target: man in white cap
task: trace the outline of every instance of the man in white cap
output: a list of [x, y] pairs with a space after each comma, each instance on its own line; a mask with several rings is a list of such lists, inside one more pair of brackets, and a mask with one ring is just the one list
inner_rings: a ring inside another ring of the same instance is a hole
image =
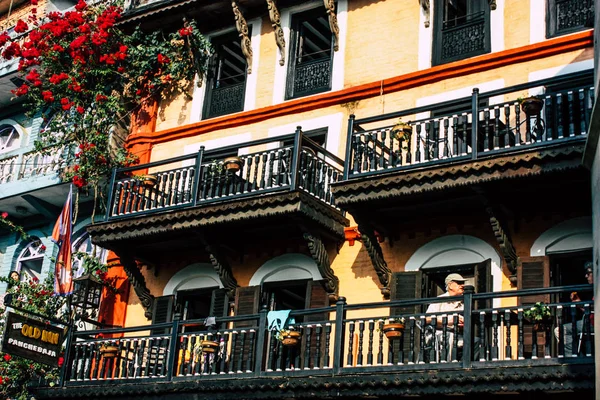
[[[447, 362], [453, 359], [452, 354], [454, 338], [454, 333], [458, 332], [459, 336], [458, 339], [459, 347], [462, 347], [463, 338], [461, 334], [464, 323], [464, 319], [463, 315], [458, 314], [458, 330], [454, 325], [454, 318], [453, 314], [458, 313], [462, 313], [464, 306], [462, 300], [452, 301], [430, 304], [426, 313], [446, 313], [437, 316], [436, 321], [436, 343], [438, 350], [442, 344], [443, 336], [442, 316], [447, 315], [447, 337], [449, 348], [447, 351]], [[458, 273], [451, 273], [445, 278], [446, 293], [437, 297], [443, 297], [460, 296], [464, 294], [464, 285], [467, 280]], [[432, 319], [428, 317], [426, 322], [430, 323]], [[438, 353], [437, 358], [441, 357]], [[476, 347], [474, 351], [478, 350]]]

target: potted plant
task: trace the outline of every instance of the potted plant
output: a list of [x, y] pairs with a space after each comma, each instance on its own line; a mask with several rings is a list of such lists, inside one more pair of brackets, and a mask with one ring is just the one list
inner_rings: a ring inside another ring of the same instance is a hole
[[102, 345], [99, 349], [100, 354], [105, 358], [115, 358], [117, 354], [118, 350], [118, 347], [110, 344], [111, 343], [104, 343], [106, 344], [102, 344]]
[[202, 350], [203, 353], [215, 353], [219, 347], [219, 343], [215, 341], [208, 340], [204, 340], [200, 343]]
[[391, 137], [400, 141], [409, 141], [412, 134], [412, 127], [409, 123], [403, 122], [401, 118], [399, 118], [397, 123], [392, 127], [390, 133]]
[[301, 337], [301, 333], [293, 330], [287, 329], [282, 329], [275, 336], [277, 340], [281, 341], [282, 345], [287, 346], [295, 346], [299, 344]]
[[523, 314], [526, 319], [533, 323], [533, 327], [535, 331], [544, 331], [550, 326], [552, 318], [550, 307], [545, 304], [541, 302], [536, 302], [530, 309], [526, 310]]
[[239, 171], [243, 165], [241, 159], [237, 156], [234, 156], [225, 158], [223, 165], [223, 166], [228, 172], [235, 173]]
[[405, 326], [405, 322], [404, 318], [397, 320], [391, 320], [386, 324], [384, 324], [382, 329], [387, 338], [391, 340], [398, 339], [402, 337], [404, 330]]
[[520, 105], [523, 112], [529, 117], [538, 115], [542, 109], [544, 105], [544, 101], [541, 97], [537, 96], [530, 96], [522, 98], [516, 99]]
[[134, 174], [133, 179], [140, 182], [141, 186], [150, 189], [154, 187], [157, 184], [158, 180], [157, 176], [152, 174], [142, 174], [140, 175], [135, 175]]

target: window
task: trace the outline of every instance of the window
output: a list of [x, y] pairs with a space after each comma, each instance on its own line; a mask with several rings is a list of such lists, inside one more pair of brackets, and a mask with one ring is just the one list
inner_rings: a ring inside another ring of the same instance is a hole
[[9, 151], [19, 147], [20, 143], [20, 136], [18, 132], [14, 126], [6, 124], [0, 126], [0, 153]]
[[333, 39], [326, 10], [323, 6], [314, 9], [292, 15], [291, 24], [291, 39], [288, 75], [286, 90], [286, 99], [295, 98], [331, 90], [332, 80], [333, 54]]
[[[107, 251], [104, 249], [96, 246], [92, 244], [90, 236], [86, 233], [73, 242], [73, 253], [79, 252], [83, 252], [89, 254], [93, 254], [94, 250], [96, 253], [96, 258], [100, 260], [101, 262], [105, 262], [107, 255]], [[73, 278], [78, 278], [84, 275], [83, 260], [77, 257], [74, 257], [72, 263]]]
[[435, 11], [433, 53], [432, 61], [433, 65], [437, 65], [487, 53], [491, 51], [490, 25], [490, 8], [487, 0], [435, 0]]
[[246, 59], [242, 52], [240, 41], [237, 31], [235, 31], [219, 36], [213, 39], [212, 43], [215, 49], [215, 55], [212, 61], [212, 67], [209, 73], [208, 79], [209, 79], [205, 103], [205, 107], [203, 115], [208, 118], [229, 114], [236, 112], [243, 111], [245, 95], [247, 64]]
[[593, 27], [594, 21], [594, 0], [548, 0], [547, 29], [547, 37], [553, 37], [578, 31]]
[[24, 282], [37, 278], [38, 280], [42, 280], [41, 274], [43, 265], [44, 255], [46, 248], [39, 239], [34, 238], [33, 242], [27, 245], [20, 255], [17, 263], [21, 281]]

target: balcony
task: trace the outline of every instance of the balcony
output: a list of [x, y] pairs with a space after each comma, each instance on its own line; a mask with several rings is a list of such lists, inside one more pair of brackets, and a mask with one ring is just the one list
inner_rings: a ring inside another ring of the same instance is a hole
[[[342, 297], [334, 307], [293, 311], [294, 329], [301, 334], [300, 343], [292, 347], [283, 346], [267, 328], [267, 309], [255, 315], [217, 318], [215, 329], [206, 329], [203, 320], [176, 321], [158, 325], [94, 331], [72, 331], [69, 338], [61, 388], [39, 390], [38, 397], [80, 398], [110, 388], [111, 393], [122, 396], [149, 395], [158, 398], [166, 392], [197, 392], [209, 397], [228, 393], [239, 398], [263, 398], [267, 395], [280, 396], [294, 390], [310, 390], [314, 396], [326, 397], [334, 391], [340, 395], [354, 395], [367, 388], [370, 395], [471, 394], [510, 392], [593, 390], [594, 371], [593, 346], [593, 301], [563, 302], [570, 292], [589, 293], [592, 285], [575, 286], [475, 294], [469, 286], [464, 295], [454, 299], [464, 301], [464, 311], [444, 314], [423, 312], [428, 304], [443, 302], [444, 298], [434, 298], [348, 305]], [[552, 315], [550, 324], [538, 330], [525, 314], [532, 302], [545, 298]], [[402, 317], [404, 321], [403, 335], [395, 340], [388, 339], [383, 332], [384, 323], [398, 322]], [[555, 327], [572, 325], [573, 353], [565, 352], [565, 332]], [[465, 319], [462, 337], [452, 334], [451, 321], [457, 321], [460, 314]], [[205, 341], [213, 341], [214, 352], [207, 351]], [[111, 346], [113, 354], [106, 355], [104, 346]]]
[[[350, 119], [345, 177], [350, 180], [375, 175], [426, 168], [432, 166], [445, 166], [467, 161], [484, 160], [516, 153], [584, 143], [594, 98], [594, 92], [590, 74], [586, 73], [538, 81], [480, 94], [477, 90], [469, 97], [368, 118]], [[525, 93], [541, 93], [543, 88], [552, 89], [538, 96], [543, 99], [543, 109], [538, 113], [529, 116], [521, 109], [519, 98]], [[399, 117], [413, 129], [409, 136], [398, 137], [391, 134], [393, 126], [388, 124]], [[589, 85], [569, 86], [568, 82], [577, 79], [581, 80], [589, 77]]]

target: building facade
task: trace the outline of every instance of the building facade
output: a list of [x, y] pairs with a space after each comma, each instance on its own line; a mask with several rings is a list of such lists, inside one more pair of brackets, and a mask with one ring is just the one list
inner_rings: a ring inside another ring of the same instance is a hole
[[[191, 88], [190, 97], [156, 98], [134, 122], [126, 146], [141, 159], [141, 164], [113, 172], [105, 221], [86, 228], [92, 242], [116, 254], [132, 285], [125, 311], [112, 319], [122, 321], [123, 328], [71, 333], [60, 387], [38, 390], [37, 398], [196, 398], [297, 398], [422, 396], [543, 393], [553, 397], [592, 394], [594, 386], [592, 287], [586, 283], [584, 265], [593, 259], [591, 176], [581, 163], [594, 104], [593, 37], [594, 3], [590, 0], [490, 0], [373, 1], [169, 1], [132, 2], [121, 24], [176, 29], [184, 19], [195, 19], [217, 53], [200, 88]], [[445, 277], [456, 272], [469, 281], [460, 309], [452, 313], [427, 313], [427, 309], [445, 289]], [[291, 311], [300, 344], [287, 347], [268, 326]], [[551, 314], [545, 325], [536, 324], [528, 311], [535, 302], [545, 302]], [[402, 322], [400, 339], [388, 339], [390, 324]], [[452, 327], [462, 318], [465, 322], [463, 334]], [[581, 302], [572, 301], [571, 292], [581, 293]]]

